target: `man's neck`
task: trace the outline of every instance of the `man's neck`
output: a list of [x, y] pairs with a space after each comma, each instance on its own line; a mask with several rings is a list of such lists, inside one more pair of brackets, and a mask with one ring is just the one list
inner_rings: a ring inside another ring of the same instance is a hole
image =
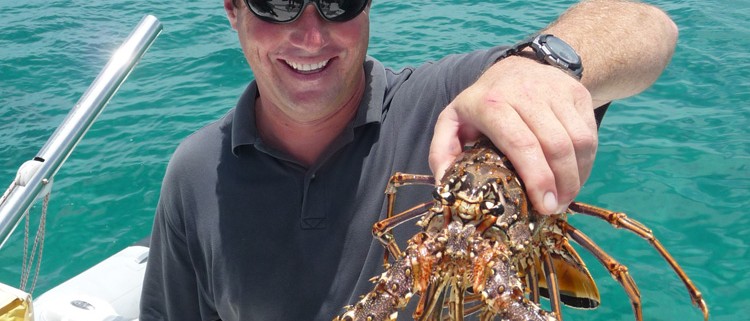
[[267, 106], [259, 97], [256, 101], [256, 125], [262, 139], [268, 144], [289, 154], [305, 166], [311, 166], [327, 148], [340, 134], [356, 114], [359, 104], [359, 100], [350, 102], [323, 118], [312, 121], [299, 121], [282, 112], [279, 108]]

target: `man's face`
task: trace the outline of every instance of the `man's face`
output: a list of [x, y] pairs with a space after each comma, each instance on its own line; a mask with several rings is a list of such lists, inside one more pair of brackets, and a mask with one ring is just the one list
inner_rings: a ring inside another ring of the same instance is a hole
[[364, 87], [364, 77], [362, 64], [366, 54], [369, 36], [369, 6], [358, 16], [348, 22], [328, 22], [321, 17], [313, 5], [306, 6], [301, 16], [291, 23], [281, 24], [270, 23], [259, 19], [250, 12], [243, 1], [236, 1], [237, 7], [232, 6], [232, 0], [225, 0], [225, 5], [231, 25], [237, 30], [243, 51], [252, 69], [259, 87], [262, 104], [266, 106], [272, 105], [280, 109], [288, 116], [301, 121], [312, 121], [324, 118], [348, 103], [357, 103]]

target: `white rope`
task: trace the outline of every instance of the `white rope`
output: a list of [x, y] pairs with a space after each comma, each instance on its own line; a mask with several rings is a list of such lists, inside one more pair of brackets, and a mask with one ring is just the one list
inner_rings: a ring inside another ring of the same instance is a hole
[[[43, 181], [45, 185], [43, 189], [44, 197], [42, 204], [42, 211], [31, 251], [29, 253], [30, 221], [30, 212], [28, 209], [25, 213], [23, 256], [21, 274], [20, 289], [30, 293], [32, 293], [36, 285], [41, 266], [42, 256], [46, 227], [46, 220], [51, 189], [51, 182]], [[7, 197], [14, 188], [21, 186], [26, 186], [31, 178], [38, 170], [42, 163], [40, 160], [31, 160], [24, 163], [18, 170], [16, 177], [11, 185], [0, 200], [0, 203], [4, 202]], [[26, 288], [36, 259], [36, 267], [34, 270], [34, 275], [31, 281], [31, 288], [27, 291]]]
[[16, 186], [16, 184], [15, 179], [10, 185], [6, 191], [4, 193], [0, 199], [0, 204], [2, 204], [4, 203], [6, 199], [15, 188]]
[[19, 289], [24, 290], [28, 279], [27, 271], [28, 257], [29, 232], [30, 218], [29, 211], [26, 211], [25, 216], [23, 247], [23, 255], [22, 262], [21, 277]]
[[[47, 193], [43, 201], [42, 212], [40, 217], [40, 221], [39, 225], [35, 239], [34, 247], [37, 247], [38, 243], [38, 258], [34, 276], [33, 275], [32, 283], [31, 287], [28, 293], [33, 293], [37, 282], [40, 271], [42, 260], [42, 256], [46, 231], [46, 220], [50, 195], [52, 193]], [[34, 251], [32, 248], [32, 252]]]
[[[21, 280], [19, 288], [29, 293], [33, 293], [40, 271], [44, 242], [46, 231], [46, 220], [50, 195], [48, 192], [44, 198], [42, 206], [42, 211], [31, 251], [28, 250], [30, 232], [29, 227], [30, 223], [29, 212], [26, 213], [23, 257], [22, 266]], [[29, 283], [31, 272], [36, 259], [36, 267], [34, 270], [33, 278], [31, 278], [31, 287], [27, 290], [26, 288]]]

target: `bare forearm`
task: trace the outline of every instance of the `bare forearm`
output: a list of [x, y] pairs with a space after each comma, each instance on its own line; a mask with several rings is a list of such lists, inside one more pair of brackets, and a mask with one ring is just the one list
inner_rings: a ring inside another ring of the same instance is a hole
[[541, 63], [524, 55], [514, 55], [497, 61], [472, 85], [455, 98], [443, 111], [437, 121], [430, 154], [430, 166], [437, 177], [441, 176], [461, 149], [462, 143], [476, 138], [480, 133], [488, 137], [510, 160], [525, 183], [529, 197], [535, 209], [543, 213], [561, 213], [574, 198], [589, 175], [596, 153], [598, 138], [593, 109], [610, 101], [639, 93], [650, 86], [659, 76], [671, 58], [676, 41], [677, 29], [667, 15], [652, 6], [619, 0], [588, 0], [574, 6], [543, 32], [553, 34], [570, 44], [581, 56], [584, 68], [581, 82], [555, 67]]
[[566, 11], [562, 16], [542, 32], [556, 35], [573, 46], [582, 58], [584, 69], [583, 83], [591, 93], [595, 107], [609, 101], [634, 95], [644, 90], [653, 84], [667, 65], [674, 51], [678, 35], [677, 27], [665, 13], [656, 7], [641, 3], [618, 0], [588, 0], [580, 3]]

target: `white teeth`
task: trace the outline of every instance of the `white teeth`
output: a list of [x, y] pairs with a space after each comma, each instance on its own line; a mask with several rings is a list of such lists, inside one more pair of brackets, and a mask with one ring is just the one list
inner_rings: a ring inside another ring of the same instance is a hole
[[313, 64], [302, 64], [289, 61], [286, 63], [294, 69], [301, 72], [310, 72], [317, 71], [323, 68], [327, 65], [328, 61], [328, 60], [325, 61]]

